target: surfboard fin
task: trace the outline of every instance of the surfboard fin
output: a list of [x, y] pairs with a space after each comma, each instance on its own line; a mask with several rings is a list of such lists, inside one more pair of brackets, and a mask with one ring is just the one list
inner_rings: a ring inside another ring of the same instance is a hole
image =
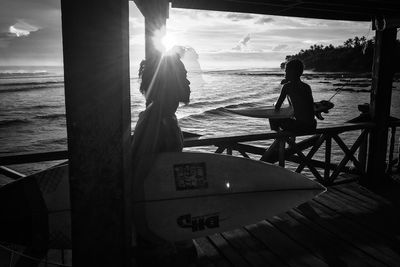
[[314, 108], [315, 116], [320, 120], [324, 120], [324, 118], [321, 113], [329, 113], [329, 110], [333, 108], [334, 106], [334, 104], [332, 102], [324, 100], [318, 102], [314, 102]]
[[315, 113], [315, 116], [320, 120], [324, 120], [324, 118], [321, 113], [322, 112], [317, 112], [319, 113]]

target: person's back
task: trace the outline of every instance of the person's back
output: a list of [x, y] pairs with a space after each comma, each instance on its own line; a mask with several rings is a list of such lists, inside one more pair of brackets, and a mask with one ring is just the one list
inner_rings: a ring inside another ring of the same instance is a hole
[[[140, 139], [140, 143], [149, 143], [150, 150], [154, 153], [161, 152], [178, 152], [183, 150], [183, 136], [175, 114], [180, 102], [185, 103], [189, 103], [190, 91], [189, 82], [186, 77], [187, 73], [185, 68], [180, 59], [180, 55], [176, 53], [171, 53], [160, 58], [156, 58], [152, 60], [147, 60], [141, 64], [141, 68], [139, 72], [142, 82], [140, 88], [141, 93], [146, 97], [146, 110], [140, 114], [138, 124], [135, 128], [136, 140]], [[139, 132], [145, 132], [146, 138], [138, 138]], [[147, 125], [151, 125], [151, 130], [144, 131]], [[142, 151], [141, 154], [151, 152], [149, 151]]]
[[316, 126], [316, 121], [314, 117], [314, 102], [311, 89], [309, 85], [301, 81], [300, 78], [303, 72], [303, 63], [299, 60], [295, 59], [288, 62], [285, 69], [285, 83], [282, 88], [280, 95], [274, 109], [279, 110], [286, 97], [288, 98], [290, 105], [292, 105], [294, 110], [294, 118], [284, 119], [270, 119], [271, 129], [276, 130], [282, 129], [294, 132], [307, 132], [315, 130]]
[[298, 81], [290, 82], [283, 86], [286, 87], [288, 99], [293, 107], [294, 111], [294, 116], [297, 121], [309, 125], [315, 125], [314, 112], [314, 102], [311, 89], [309, 85], [299, 80]]

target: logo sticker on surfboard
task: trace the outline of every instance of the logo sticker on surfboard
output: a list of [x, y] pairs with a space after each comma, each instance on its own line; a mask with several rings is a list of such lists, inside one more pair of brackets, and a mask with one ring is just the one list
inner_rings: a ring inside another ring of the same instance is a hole
[[185, 228], [191, 228], [192, 232], [195, 232], [205, 230], [206, 228], [210, 229], [219, 227], [219, 214], [217, 213], [212, 213], [214, 214], [210, 214], [198, 216], [193, 216], [193, 218], [191, 214], [186, 214], [181, 216], [177, 218], [177, 223], [180, 227]]
[[208, 183], [206, 173], [206, 165], [203, 161], [199, 163], [192, 163], [178, 164], [173, 166], [174, 171], [175, 183], [177, 190], [190, 190], [195, 189], [208, 188]]

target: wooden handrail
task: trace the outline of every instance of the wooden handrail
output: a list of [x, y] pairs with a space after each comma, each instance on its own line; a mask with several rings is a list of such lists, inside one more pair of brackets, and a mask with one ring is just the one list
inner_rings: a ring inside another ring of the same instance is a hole
[[[219, 136], [203, 137], [188, 138], [184, 140], [184, 146], [186, 147], [209, 146], [222, 144], [227, 143], [238, 143], [255, 141], [266, 140], [289, 137], [295, 134], [285, 131], [281, 132], [269, 131], [261, 134], [239, 135], [229, 135]], [[302, 136], [318, 134], [336, 134], [348, 131], [367, 129], [373, 128], [374, 124], [370, 122], [365, 122], [361, 123], [349, 123], [339, 124], [318, 128], [313, 132], [302, 134], [296, 134], [296, 136]]]
[[20, 154], [4, 156], [0, 157], [0, 165], [9, 165], [20, 164], [31, 163], [48, 161], [63, 160], [68, 159], [68, 151], [66, 150], [61, 150], [63, 151], [44, 152], [38, 153], [34, 153]]
[[395, 120], [389, 121], [389, 127], [399, 127], [400, 125], [400, 119]]
[[[268, 140], [293, 136], [293, 134], [286, 132], [280, 132], [271, 131], [259, 134], [241, 135], [235, 135], [215, 136], [209, 137], [197, 136], [185, 138], [184, 143], [184, 147], [211, 146], [217, 146], [223, 144], [230, 144], [264, 140]], [[0, 157], [0, 165], [8, 165], [21, 164], [68, 159], [68, 150], [62, 150], [58, 151], [37, 153], [17, 154], [9, 155]], [[368, 122], [362, 123], [347, 123], [317, 128], [315, 132], [306, 134], [295, 135], [298, 136], [302, 136], [314, 134], [339, 133], [356, 130], [367, 129], [373, 128], [375, 124]], [[400, 126], [400, 120], [390, 122], [390, 126]], [[262, 148], [255, 148], [259, 154]], [[241, 144], [237, 145], [241, 147]]]
[[23, 174], [18, 172], [18, 171], [8, 168], [4, 166], [0, 166], [0, 174], [1, 174], [13, 179], [17, 179], [25, 177], [26, 175]]

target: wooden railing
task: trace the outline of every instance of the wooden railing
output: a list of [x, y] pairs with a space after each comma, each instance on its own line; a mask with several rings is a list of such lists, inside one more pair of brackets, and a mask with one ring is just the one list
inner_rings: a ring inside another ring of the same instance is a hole
[[[395, 141], [396, 135], [396, 130], [400, 125], [400, 120], [393, 120], [389, 123], [390, 135], [389, 149], [388, 164], [388, 173], [391, 174], [394, 168], [398, 172], [400, 172], [400, 144], [398, 144], [398, 148], [397, 155], [398, 155], [397, 159], [394, 159], [395, 152], [395, 148], [396, 140]], [[400, 138], [398, 139], [399, 143], [400, 143]], [[397, 162], [397, 166], [395, 166], [396, 164]]]
[[[326, 185], [333, 184], [341, 172], [354, 173], [365, 176], [367, 153], [367, 140], [369, 131], [374, 127], [374, 123], [366, 122], [364, 123], [348, 123], [318, 128], [311, 136], [304, 140], [296, 143], [293, 137], [305, 136], [309, 134], [294, 135], [288, 132], [278, 132], [272, 131], [261, 134], [257, 134], [236, 136], [229, 136], [189, 138], [185, 140], [185, 147], [216, 146], [215, 153], [221, 153], [225, 152], [231, 156], [235, 150], [244, 157], [261, 156], [261, 161], [266, 159], [270, 162], [278, 162], [280, 166], [285, 167], [286, 162], [298, 164], [294, 171], [301, 173], [307, 167], [315, 178], [322, 183]], [[395, 163], [399, 164], [399, 159], [393, 160], [394, 154], [396, 128], [400, 126], [400, 120], [390, 122], [391, 135], [389, 145], [388, 173]], [[278, 152], [274, 155], [264, 147], [258, 145], [254, 145], [254, 141], [260, 141], [262, 140], [276, 140], [279, 144]], [[344, 155], [337, 163], [332, 163], [332, 141], [335, 142]], [[346, 144], [344, 140], [348, 141], [347, 138], [343, 138], [340, 134], [353, 132], [354, 139], [351, 144]], [[323, 160], [314, 158], [317, 151], [321, 151], [324, 146], [324, 153]], [[354, 166], [346, 166], [350, 160]], [[305, 155], [305, 149], [309, 150]], [[396, 167], [399, 169], [400, 165]]]
[[[297, 164], [295, 171], [301, 173], [306, 167], [317, 180], [326, 185], [333, 184], [341, 172], [362, 174], [364, 176], [366, 167], [367, 139], [369, 131], [374, 127], [374, 124], [368, 122], [364, 123], [347, 123], [317, 128], [315, 132], [307, 134], [294, 135], [289, 132], [278, 132], [272, 131], [259, 134], [205, 137], [193, 135], [185, 138], [184, 143], [185, 148], [202, 147], [216, 147], [215, 153], [225, 153], [232, 155], [235, 151], [240, 155], [247, 158], [259, 159], [273, 163], [277, 162], [280, 166], [285, 167], [286, 163]], [[12, 155], [0, 157], [0, 174], [13, 178], [23, 177], [23, 175], [11, 169], [3, 166], [49, 161], [64, 160], [68, 159], [68, 155], [67, 151], [56, 151], [52, 152]], [[399, 164], [399, 159], [394, 160], [395, 148], [395, 138], [396, 128], [400, 126], [400, 120], [390, 122], [389, 128], [391, 133], [389, 145], [388, 170], [391, 170], [395, 163]], [[333, 140], [344, 155], [339, 162], [332, 162], [332, 148]], [[274, 152], [266, 149], [266, 146], [260, 146], [259, 142], [267, 140], [276, 140], [278, 149]], [[349, 132], [354, 132], [351, 144], [346, 144], [349, 140], [339, 135]], [[315, 158], [317, 151], [323, 152], [323, 157]], [[299, 142], [295, 142], [295, 137], [302, 137], [307, 138]], [[346, 166], [350, 160], [354, 166]]]

